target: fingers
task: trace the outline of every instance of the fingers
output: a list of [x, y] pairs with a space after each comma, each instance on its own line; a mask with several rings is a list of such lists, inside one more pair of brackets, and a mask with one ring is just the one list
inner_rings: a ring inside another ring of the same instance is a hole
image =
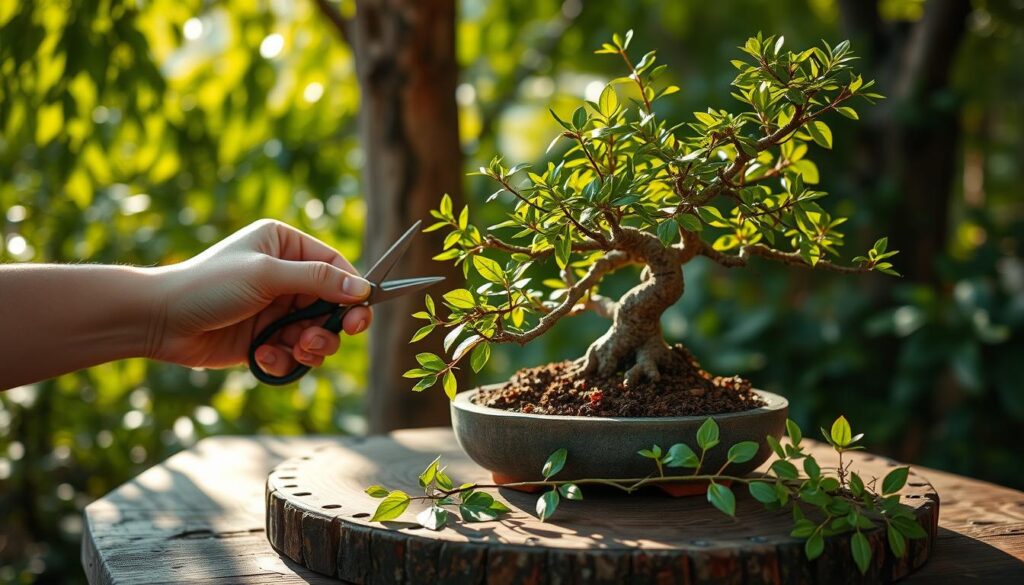
[[[339, 350], [340, 342], [338, 335], [319, 326], [302, 327], [296, 325], [285, 328], [281, 333], [277, 343], [261, 345], [256, 352], [256, 360], [262, 370], [274, 376], [283, 376], [300, 364], [312, 367], [319, 367], [323, 362], [325, 357], [335, 354]], [[372, 311], [365, 307], [355, 307], [347, 313], [343, 322], [344, 330], [351, 336], [366, 330], [372, 320]]]
[[298, 294], [309, 295], [340, 304], [356, 304], [366, 300], [371, 290], [370, 284], [359, 276], [324, 261], [293, 261], [268, 258], [268, 265], [263, 274], [271, 294], [280, 295]]
[[296, 362], [292, 357], [290, 351], [283, 347], [269, 344], [265, 344], [256, 349], [255, 355], [256, 361], [261, 370], [273, 376], [283, 376], [292, 370], [296, 366]]
[[336, 250], [324, 242], [289, 225], [278, 221], [265, 221], [264, 225], [268, 226], [277, 239], [279, 244], [275, 256], [282, 260], [301, 261], [313, 261], [329, 263], [351, 274], [359, 274], [353, 265]]
[[301, 361], [299, 353], [300, 352], [313, 356], [326, 356], [333, 355], [338, 349], [340, 342], [338, 335], [320, 327], [309, 327], [302, 331], [299, 337], [298, 343], [294, 347], [295, 357]]
[[343, 318], [343, 330], [349, 335], [355, 335], [364, 331], [369, 327], [372, 321], [372, 311], [369, 307], [357, 306], [350, 309]]

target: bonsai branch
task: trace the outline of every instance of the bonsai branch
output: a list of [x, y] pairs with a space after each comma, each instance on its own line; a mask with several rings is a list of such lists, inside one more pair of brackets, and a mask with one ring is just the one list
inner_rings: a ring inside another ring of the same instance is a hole
[[496, 343], [505, 343], [512, 342], [524, 344], [544, 333], [563, 317], [569, 315], [578, 302], [602, 279], [604, 275], [630, 263], [633, 261], [630, 255], [620, 250], [613, 250], [595, 262], [584, 276], [574, 285], [570, 287], [565, 297], [559, 305], [541, 318], [534, 327], [526, 331], [519, 333], [504, 331], [496, 333], [490, 340]]
[[[478, 248], [488, 248], [506, 252], [523, 254], [535, 259], [545, 258], [551, 255], [554, 251], [551, 247], [539, 250], [535, 250], [527, 246], [521, 246], [509, 243], [492, 235], [487, 235]], [[603, 245], [595, 241], [579, 242], [572, 245], [572, 252], [590, 252], [605, 249]]]
[[709, 258], [719, 264], [726, 267], [742, 267], [747, 266], [750, 256], [759, 256], [767, 259], [779, 261], [788, 265], [811, 269], [818, 268], [835, 272], [846, 273], [859, 273], [871, 271], [871, 265], [857, 266], [846, 266], [835, 264], [826, 260], [821, 260], [812, 266], [797, 252], [785, 252], [773, 249], [761, 244], [755, 244], [742, 246], [738, 254], [729, 254], [721, 252], [704, 243], [700, 250], [700, 254]]

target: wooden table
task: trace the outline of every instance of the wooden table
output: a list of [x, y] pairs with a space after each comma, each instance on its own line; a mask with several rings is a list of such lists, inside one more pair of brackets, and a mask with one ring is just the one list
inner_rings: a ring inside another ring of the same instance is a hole
[[[82, 562], [90, 583], [243, 583], [247, 584], [328, 583], [340, 582], [300, 567], [273, 550], [265, 537], [264, 488], [268, 472], [279, 462], [323, 446], [351, 440], [331, 437], [237, 437], [212, 437], [152, 468], [87, 507]], [[904, 582], [917, 583], [1024, 583], [1024, 493], [928, 468], [914, 468], [934, 485], [941, 498], [939, 535], [929, 563]]]

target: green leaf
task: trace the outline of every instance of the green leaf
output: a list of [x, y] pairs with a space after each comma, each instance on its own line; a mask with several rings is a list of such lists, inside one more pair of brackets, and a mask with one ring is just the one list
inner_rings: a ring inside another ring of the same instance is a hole
[[421, 392], [437, 383], [437, 376], [436, 374], [423, 378], [413, 386], [413, 392]]
[[463, 504], [459, 506], [460, 514], [465, 522], [485, 522], [497, 519], [503, 512], [493, 509], [488, 506], [478, 505]]
[[457, 309], [472, 309], [476, 304], [473, 294], [469, 291], [465, 289], [456, 289], [444, 294], [443, 297], [448, 304]]
[[550, 455], [546, 461], [542, 469], [542, 474], [545, 479], [549, 479], [563, 469], [567, 456], [567, 451], [565, 448], [561, 448]]
[[897, 530], [906, 537], [912, 539], [917, 539], [924, 538], [928, 535], [925, 531], [914, 519], [901, 516], [892, 519], [891, 524], [896, 527]]
[[372, 522], [382, 522], [394, 519], [400, 517], [408, 507], [410, 503], [410, 497], [404, 492], [400, 490], [394, 490], [388, 494], [378, 506], [371, 519]]
[[711, 418], [707, 418], [698, 430], [697, 435], [698, 446], [705, 451], [717, 445], [719, 441], [719, 429], [717, 423]]
[[470, 356], [471, 367], [475, 373], [479, 373], [489, 359], [491, 351], [489, 342], [484, 341], [475, 346]]
[[576, 484], [568, 483], [570, 484], [564, 484], [558, 487], [559, 492], [565, 499], [578, 501], [583, 499], [582, 492]]
[[415, 392], [420, 392], [429, 388], [436, 384], [438, 375], [432, 375], [423, 378], [419, 380], [412, 390]]
[[674, 219], [668, 219], [657, 225], [657, 235], [662, 244], [667, 247], [673, 243], [677, 238], [679, 234], [679, 230], [678, 225]]
[[787, 435], [789, 436], [790, 440], [793, 445], [799, 445], [802, 439], [802, 431], [795, 421], [787, 418], [786, 423]]
[[859, 120], [859, 116], [853, 108], [844, 106], [836, 108], [837, 112], [847, 118], [855, 120]]
[[390, 492], [385, 488], [379, 485], [372, 485], [364, 490], [369, 496], [376, 498], [383, 498], [387, 496]]
[[752, 497], [763, 503], [771, 503], [779, 501], [776, 493], [774, 485], [761, 481], [755, 481], [748, 484], [748, 489]]
[[866, 573], [869, 568], [872, 554], [871, 547], [866, 537], [858, 530], [851, 539], [851, 551], [854, 559], [862, 575]]
[[813, 560], [820, 556], [824, 549], [824, 540], [820, 531], [813, 533], [807, 540], [805, 543], [805, 554], [808, 560]]
[[821, 471], [819, 466], [813, 457], [808, 456], [804, 459], [803, 466], [806, 473], [810, 479], [815, 480], [821, 476]]
[[832, 133], [830, 128], [823, 122], [819, 120], [813, 120], [806, 127], [815, 143], [827, 149], [832, 149]]
[[436, 372], [442, 370], [446, 367], [446, 363], [438, 356], [432, 353], [426, 352], [415, 355], [418, 362], [424, 369]]
[[612, 85], [610, 84], [603, 89], [598, 101], [600, 112], [607, 117], [616, 111], [618, 104], [617, 95]]
[[772, 450], [777, 456], [781, 458], [785, 458], [786, 456], [781, 444], [778, 439], [770, 435], [766, 435], [766, 441], [769, 445]]
[[883, 480], [882, 485], [882, 491], [883, 495], [888, 495], [893, 494], [901, 490], [904, 486], [907, 480], [909, 472], [909, 467], [900, 467], [888, 473]]
[[560, 235], [556, 239], [554, 244], [555, 250], [556, 262], [560, 269], [564, 269], [569, 263], [571, 252], [571, 245], [572, 241], [570, 236]]
[[499, 263], [489, 258], [479, 255], [473, 256], [473, 263], [478, 273], [488, 281], [498, 284], [503, 284], [505, 281], [505, 275]]
[[512, 512], [510, 508], [500, 501], [495, 500], [489, 505], [489, 509], [496, 511], [500, 513], [507, 513]]
[[[802, 517], [797, 519], [796, 517], [794, 526], [790, 533], [790, 535], [796, 538], [806, 538], [810, 536], [815, 532], [816, 526], [813, 522]], [[799, 509], [799, 507], [794, 507], [794, 515]]]
[[435, 329], [436, 325], [432, 324], [421, 327], [417, 331], [411, 339], [410, 343], [416, 342], [422, 339], [431, 333]]
[[863, 481], [857, 473], [851, 473], [850, 482], [850, 487], [851, 491], [855, 497], [860, 497], [864, 492], [864, 486]]
[[903, 535], [890, 523], [887, 527], [887, 537], [890, 548], [897, 557], [903, 557], [906, 553], [906, 541]]
[[419, 476], [419, 482], [420, 486], [425, 488], [432, 482], [433, 482], [436, 476], [441, 457], [437, 456]]
[[788, 461], [782, 460], [778, 460], [772, 463], [771, 468], [780, 479], [796, 479], [799, 477], [799, 473], [794, 465]]
[[445, 393], [449, 398], [450, 400], [454, 400], [457, 392], [457, 381], [452, 370], [448, 370], [444, 375], [442, 382], [442, 385]]
[[852, 437], [852, 434], [850, 426], [844, 416], [841, 416], [836, 419], [831, 428], [830, 437], [833, 443], [841, 448], [849, 445]]
[[704, 227], [699, 218], [691, 214], [687, 213], [688, 214], [683, 214], [677, 217], [676, 220], [681, 227], [686, 230], [692, 232], [698, 232], [702, 231]]
[[447, 523], [448, 515], [448, 511], [442, 507], [433, 506], [420, 512], [416, 517], [418, 523], [425, 528], [436, 531], [442, 529]]
[[453, 482], [449, 476], [445, 473], [443, 469], [439, 469], [435, 476], [435, 482], [438, 487], [444, 490], [450, 490], [454, 488]]
[[443, 196], [440, 203], [439, 210], [445, 218], [454, 219], [453, 212], [453, 202], [449, 194], [445, 193]]
[[474, 491], [468, 494], [464, 494], [463, 501], [464, 504], [484, 508], [489, 508], [494, 501], [493, 496], [487, 492], [481, 491]]
[[708, 487], [707, 498], [717, 509], [730, 516], [735, 516], [735, 497], [732, 491], [727, 486], [712, 482]]
[[536, 511], [539, 518], [542, 522], [545, 521], [552, 516], [555, 512], [559, 503], [559, 494], [557, 490], [553, 490], [546, 492], [537, 500]]
[[579, 106], [574, 112], [572, 118], [572, 123], [575, 129], [579, 130], [583, 129], [587, 122], [587, 114], [585, 106]]
[[664, 464], [668, 467], [674, 467], [697, 468], [700, 464], [699, 458], [691, 448], [687, 445], [682, 443], [672, 445], [668, 450]]
[[749, 461], [755, 456], [759, 449], [758, 443], [751, 441], [745, 441], [733, 445], [728, 451], [727, 458], [730, 462], [737, 463], [743, 463]]

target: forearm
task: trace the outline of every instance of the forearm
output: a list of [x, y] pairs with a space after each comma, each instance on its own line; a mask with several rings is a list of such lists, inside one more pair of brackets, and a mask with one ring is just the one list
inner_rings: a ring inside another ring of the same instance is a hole
[[96, 265], [0, 265], [0, 389], [6, 389], [121, 358], [144, 356], [147, 352], [147, 335], [154, 329], [152, 321], [159, 318], [150, 307], [158, 306], [153, 302], [155, 271], [131, 267]]

